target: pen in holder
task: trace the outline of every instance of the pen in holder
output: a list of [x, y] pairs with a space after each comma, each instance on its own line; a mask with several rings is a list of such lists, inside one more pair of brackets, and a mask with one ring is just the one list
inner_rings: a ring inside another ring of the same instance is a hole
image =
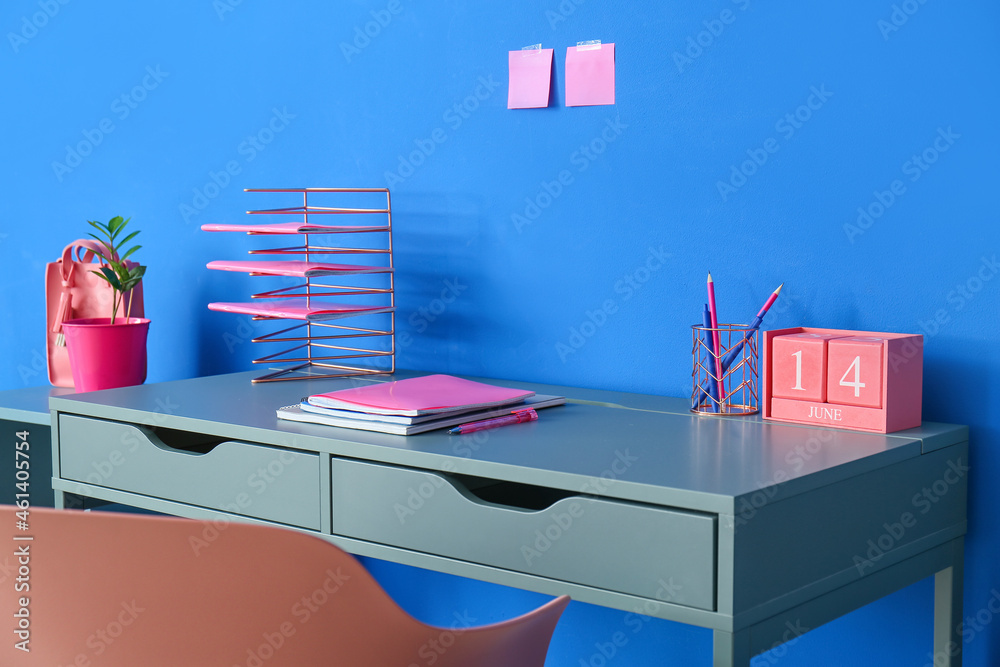
[[[698, 414], [715, 415], [749, 415], [759, 412], [759, 383], [758, 350], [759, 342], [758, 329], [747, 325], [731, 324], [720, 324], [716, 327], [692, 325], [692, 354], [693, 358], [691, 411]], [[720, 346], [717, 358], [714, 349], [713, 335], [718, 332]], [[718, 382], [722, 384], [723, 398], [719, 400]], [[721, 378], [716, 375], [719, 367], [723, 370]]]

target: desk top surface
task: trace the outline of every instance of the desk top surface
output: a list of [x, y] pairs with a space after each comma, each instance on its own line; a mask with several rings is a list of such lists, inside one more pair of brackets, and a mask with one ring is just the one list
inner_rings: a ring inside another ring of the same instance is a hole
[[71, 388], [66, 388], [47, 386], [40, 386], [10, 390], [0, 392], [0, 419], [46, 425], [50, 424], [50, 415], [48, 401], [50, 397], [71, 394], [75, 391]]
[[409, 437], [279, 420], [274, 412], [279, 407], [296, 403], [304, 396], [372, 382], [382, 382], [421, 374], [407, 371], [388, 376], [250, 384], [257, 371], [52, 397], [51, 410], [129, 422], [151, 427], [193, 431], [223, 438], [264, 443], [367, 460], [566, 489], [638, 501], [681, 506], [713, 512], [732, 512], [739, 502], [766, 488], [769, 498], [792, 495], [968, 440], [968, 427], [926, 423], [921, 428], [885, 435], [763, 421], [758, 417], [705, 417], [691, 414], [684, 399], [498, 380], [492, 383], [532, 389], [539, 393], [567, 396], [567, 405], [542, 410], [537, 422], [454, 437], [442, 429]]

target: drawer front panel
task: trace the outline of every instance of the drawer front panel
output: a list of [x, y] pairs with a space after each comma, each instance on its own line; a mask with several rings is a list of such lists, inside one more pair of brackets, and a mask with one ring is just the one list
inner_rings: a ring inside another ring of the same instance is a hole
[[319, 455], [258, 444], [229, 441], [219, 443], [204, 452], [174, 448], [164, 443], [152, 429], [124, 423], [62, 414], [59, 418], [60, 476], [65, 479], [136, 493], [316, 530], [320, 528], [320, 482]]
[[541, 510], [529, 510], [482, 500], [457, 479], [432, 472], [351, 460], [333, 459], [333, 530], [335, 534], [532, 574], [708, 610], [715, 610], [715, 556], [716, 522], [715, 516], [587, 496], [566, 496]]

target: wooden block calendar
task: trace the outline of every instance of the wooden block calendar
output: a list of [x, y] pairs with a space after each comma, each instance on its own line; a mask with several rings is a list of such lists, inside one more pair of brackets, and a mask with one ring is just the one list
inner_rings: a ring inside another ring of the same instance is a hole
[[824, 425], [872, 432], [887, 433], [919, 426], [921, 422], [922, 380], [922, 336], [918, 335], [798, 327], [763, 332], [763, 415], [765, 419], [815, 425]]

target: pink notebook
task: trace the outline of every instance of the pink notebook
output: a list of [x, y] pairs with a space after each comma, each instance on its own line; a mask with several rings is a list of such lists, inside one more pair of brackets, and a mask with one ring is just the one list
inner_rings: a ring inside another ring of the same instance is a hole
[[330, 320], [358, 315], [391, 312], [394, 307], [365, 306], [327, 302], [312, 299], [310, 305], [306, 306], [305, 299], [285, 299], [273, 301], [258, 301], [246, 303], [230, 303], [220, 302], [208, 304], [209, 309], [216, 311], [245, 314], [266, 317], [312, 321]]
[[264, 260], [258, 261], [246, 260], [236, 261], [220, 260], [208, 263], [207, 267], [211, 269], [244, 272], [265, 275], [304, 277], [310, 277], [330, 275], [389, 273], [393, 272], [393, 268], [389, 267], [321, 263], [300, 261], [270, 261]]
[[532, 396], [535, 392], [490, 385], [447, 375], [431, 375], [421, 377], [369, 385], [309, 396], [308, 404], [329, 408], [351, 410], [373, 414], [415, 416], [467, 409], [484, 408], [513, 404]]
[[383, 225], [377, 226], [336, 226], [312, 224], [307, 224], [300, 222], [288, 222], [284, 223], [270, 223], [247, 225], [223, 224], [203, 224], [200, 230], [212, 232], [243, 232], [261, 234], [292, 234], [315, 233], [342, 233], [388, 231], [388, 227]]

